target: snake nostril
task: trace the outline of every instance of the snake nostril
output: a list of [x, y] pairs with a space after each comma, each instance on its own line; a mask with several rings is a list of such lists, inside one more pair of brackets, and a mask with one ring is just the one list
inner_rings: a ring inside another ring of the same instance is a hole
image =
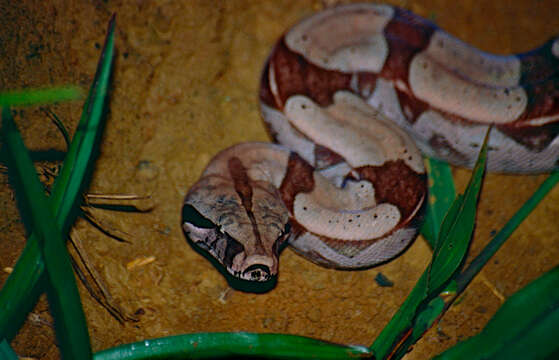
[[264, 281], [270, 278], [270, 270], [268, 266], [261, 264], [253, 264], [243, 271], [243, 277], [252, 281]]

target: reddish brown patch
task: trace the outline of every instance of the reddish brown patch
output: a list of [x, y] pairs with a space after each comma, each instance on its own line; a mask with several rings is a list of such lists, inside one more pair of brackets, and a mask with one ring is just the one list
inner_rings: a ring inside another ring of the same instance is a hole
[[525, 53], [517, 55], [521, 62], [521, 75], [520, 84], [527, 85], [537, 83], [545, 80], [551, 77], [556, 76], [559, 71], [559, 59], [552, 54], [552, 48], [553, 42], [558, 38], [552, 38], [540, 47]]
[[525, 87], [529, 99], [526, 113], [521, 118], [526, 119], [537, 118], [537, 117], [554, 115], [559, 113], [559, 76], [554, 77], [533, 85]]
[[251, 182], [246, 169], [239, 158], [235, 157], [231, 157], [228, 162], [228, 168], [233, 181], [235, 190], [241, 199], [242, 204], [252, 225], [252, 229], [256, 240], [255, 249], [256, 252], [260, 251], [261, 255], [267, 253], [263, 249], [261, 239], [252, 208], [252, 202], [253, 190]]
[[252, 208], [252, 187], [246, 169], [243, 165], [240, 159], [236, 157], [231, 157], [228, 162], [228, 168], [234, 183], [235, 190], [239, 195], [241, 199], [243, 205], [249, 212]]
[[426, 176], [416, 173], [401, 160], [396, 161], [390, 161], [381, 166], [365, 166], [356, 169], [361, 179], [369, 180], [373, 185], [375, 190], [375, 197], [378, 203], [390, 203], [398, 207], [402, 213], [402, 218], [405, 222], [421, 203], [425, 197], [427, 191]]
[[293, 213], [293, 205], [295, 197], [299, 193], [307, 193], [312, 191], [314, 187], [314, 183], [313, 174], [314, 170], [312, 166], [310, 165], [297, 154], [292, 152], [289, 158], [286, 173], [279, 190], [284, 203], [291, 213]]
[[343, 162], [344, 160], [340, 155], [333, 151], [328, 148], [316, 143], [314, 151], [315, 159], [315, 164], [318, 169], [322, 169]]
[[526, 111], [520, 118], [522, 120], [554, 115], [559, 113], [559, 76], [557, 76], [535, 84], [525, 87], [528, 97], [528, 103]]
[[298, 222], [294, 219], [294, 218], [290, 220], [291, 229], [290, 234], [295, 238], [299, 236], [305, 232], [307, 232], [307, 229]]
[[451, 143], [449, 143], [445, 136], [438, 134], [434, 134], [429, 140], [429, 145], [434, 149], [440, 149], [441, 153], [443, 148], [448, 155], [449, 153], [449, 158], [456, 159], [456, 161], [462, 164], [468, 164], [469, 157], [464, 154], [456, 149], [454, 147]]
[[432, 22], [407, 10], [398, 7], [394, 7], [395, 12], [393, 17], [385, 28], [385, 34], [389, 34], [392, 36], [407, 40], [409, 46], [420, 49], [425, 48], [428, 44], [432, 34], [438, 27]]
[[511, 126], [496, 126], [497, 129], [532, 151], [542, 151], [556, 138], [559, 133], [559, 123], [555, 122], [544, 126], [514, 126], [514, 124]]
[[273, 94], [270, 88], [269, 77], [269, 61], [267, 61], [261, 76], [261, 80], [259, 92], [259, 97], [260, 101], [270, 107], [276, 108], [276, 106]]
[[419, 116], [430, 108], [430, 105], [423, 101], [418, 99], [411, 94], [402, 91], [396, 88], [396, 91], [401, 108], [406, 119], [409, 122], [413, 124]]
[[433, 23], [410, 12], [399, 8], [395, 8], [395, 13], [393, 17], [384, 29], [384, 33], [389, 46], [389, 52], [388, 57], [381, 72], [381, 77], [393, 80], [400, 79], [407, 83], [410, 62], [415, 54], [425, 49], [429, 44], [430, 39], [433, 33], [437, 28]]
[[309, 62], [301, 55], [294, 52], [287, 48], [282, 37], [276, 46], [270, 58], [270, 63], [273, 67], [279, 94], [279, 99], [275, 97], [277, 109], [282, 109], [285, 102], [290, 96], [298, 94], [308, 96], [320, 105], [325, 106], [331, 104], [333, 95], [336, 91], [348, 89], [352, 75], [342, 73], [337, 71], [327, 70], [317, 66]]
[[520, 116], [518, 120], [509, 124], [499, 125], [495, 126], [501, 131], [519, 143], [531, 150], [540, 151], [544, 149], [556, 138], [559, 133], [559, 119], [553, 122], [542, 126], [533, 126], [526, 123], [530, 120], [541, 117], [555, 116], [559, 114], [559, 75], [533, 85], [525, 86], [528, 98], [528, 103], [525, 112]]
[[376, 86], [376, 82], [378, 78], [379, 75], [374, 73], [368, 72], [362, 72], [358, 74], [358, 87], [359, 91], [363, 96], [367, 96], [367, 97], [372, 93]]

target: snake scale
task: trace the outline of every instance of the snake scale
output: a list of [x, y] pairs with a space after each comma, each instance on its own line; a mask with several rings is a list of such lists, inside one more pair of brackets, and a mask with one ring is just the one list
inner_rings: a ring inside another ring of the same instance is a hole
[[262, 116], [274, 140], [282, 145], [263, 143], [242, 143], [222, 151], [213, 158], [199, 179], [186, 194], [182, 211], [182, 228], [191, 245], [210, 259], [231, 283], [259, 286], [275, 282], [278, 272], [278, 255], [286, 243], [310, 261], [330, 268], [351, 269], [366, 268], [387, 261], [402, 252], [417, 235], [427, 194], [426, 179], [421, 153], [461, 166], [472, 167], [489, 124], [493, 125], [489, 145], [488, 170], [501, 172], [530, 173], [550, 171], [559, 165], [559, 38], [551, 39], [539, 48], [522, 54], [502, 56], [485, 53], [444, 32], [431, 22], [403, 9], [386, 5], [352, 4], [324, 10], [296, 24], [278, 40], [265, 65], [259, 94]]

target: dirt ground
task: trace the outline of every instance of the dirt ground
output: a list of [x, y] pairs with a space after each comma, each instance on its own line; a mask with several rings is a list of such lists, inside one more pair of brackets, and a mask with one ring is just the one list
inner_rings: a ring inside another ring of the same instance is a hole
[[[248, 0], [212, 1], [124, 1], [0, 0], [0, 90], [72, 83], [87, 88], [92, 80], [109, 18], [117, 12], [116, 55], [110, 110], [100, 154], [89, 193], [152, 195], [153, 211], [139, 214], [94, 209], [94, 215], [102, 225], [128, 233], [130, 243], [116, 242], [82, 219], [78, 220], [72, 235], [78, 241], [122, 312], [138, 320], [119, 323], [79, 285], [94, 351], [129, 342], [182, 333], [227, 331], [274, 332], [304, 335], [342, 343], [370, 345], [405, 298], [430, 259], [430, 249], [421, 237], [402, 256], [387, 264], [365, 271], [348, 272], [322, 269], [287, 250], [282, 254], [278, 286], [269, 293], [256, 295], [231, 290], [222, 276], [186, 243], [179, 225], [182, 198], [210, 159], [217, 151], [238, 142], [268, 139], [257, 108], [257, 89], [261, 67], [275, 39], [295, 21], [337, 1], [252, 1]], [[426, 359], [480, 331], [507, 297], [558, 263], [559, 253], [559, 189], [555, 188], [507, 242], [465, 292], [462, 301], [452, 307], [439, 324], [429, 331], [405, 359]], [[527, 51], [559, 32], [559, 1], [477, 1], [388, 1], [434, 20], [449, 32], [482, 49], [499, 53]], [[482, 192], [472, 256], [481, 248], [543, 181], [546, 176], [518, 176], [488, 175]], [[5, 173], [1, 173], [0, 186], [0, 285], [5, 281], [25, 243], [25, 235]], [[18, 355], [39, 359], [58, 359], [52, 322], [44, 296], [12, 344]], [[27, 145], [38, 154], [61, 155], [65, 148], [61, 135], [47, 118], [44, 108], [18, 109], [18, 121]], [[82, 108], [80, 102], [47, 107], [72, 130], [76, 125]], [[470, 171], [457, 168], [454, 173], [459, 189], [464, 189]], [[380, 287], [373, 279], [380, 272], [394, 282], [393, 287]], [[138, 259], [148, 259], [146, 264], [130, 263]]]

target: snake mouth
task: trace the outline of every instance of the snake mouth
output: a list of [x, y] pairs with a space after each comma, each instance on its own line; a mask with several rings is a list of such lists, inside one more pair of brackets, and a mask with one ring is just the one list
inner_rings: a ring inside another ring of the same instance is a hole
[[267, 281], [271, 279], [270, 270], [267, 265], [259, 264], [253, 264], [245, 269], [242, 273], [241, 278], [245, 280], [254, 281]]

